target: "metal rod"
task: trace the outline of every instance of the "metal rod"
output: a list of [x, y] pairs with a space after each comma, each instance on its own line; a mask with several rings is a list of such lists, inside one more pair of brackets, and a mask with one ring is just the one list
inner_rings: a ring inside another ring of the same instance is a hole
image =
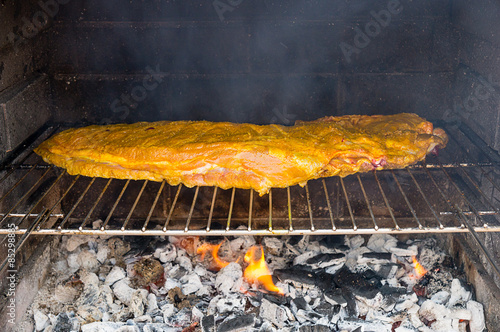
[[400, 226], [398, 224], [394, 215], [391, 207], [388, 200], [382, 187], [379, 179], [377, 175], [376, 171], [373, 171], [373, 174], [375, 178], [378, 185], [379, 189], [381, 193], [386, 206], [394, 223], [395, 227], [396, 230], [400, 230]]
[[101, 227], [101, 231], [102, 231], [107, 228], [106, 227], [110, 220], [113, 213], [127, 188], [131, 180], [129, 179], [128, 179], [120, 192], [108, 215]]
[[145, 180], [138, 195], [135, 200], [126, 218], [126, 219], [121, 228], [122, 232], [126, 227], [137, 205], [142, 195], [144, 190], [148, 183], [148, 180]]
[[198, 185], [195, 190], [195, 193], [193, 199], [188, 216], [186, 222], [185, 228], [184, 230], [186, 233], [189, 229], [189, 226], [193, 213], [196, 202], [198, 195], [200, 187]]
[[[87, 214], [83, 221], [79, 227], [80, 232], [81, 231], [90, 217], [96, 207], [102, 198], [104, 194], [108, 188], [111, 183], [113, 179], [108, 179], [108, 180], [105, 186], [96, 200], [90, 210]], [[89, 188], [90, 186], [92, 184], [89, 184]]]
[[[22, 246], [23, 246], [29, 236], [38, 226], [42, 219], [44, 219], [48, 209], [44, 209], [39, 215], [35, 221], [28, 227], [17, 243], [14, 249], [14, 257]], [[7, 255], [0, 267], [0, 272], [4, 270], [7, 265], [7, 263], [9, 260], [9, 255]], [[16, 270], [17, 273], [17, 269], [8, 269], [11, 270]]]
[[[14, 172], [15, 170], [16, 169], [12, 168], [0, 179], [0, 184]], [[20, 163], [24, 163], [33, 153], [32, 149], [20, 162]]]
[[268, 230], [271, 231], [273, 230], [272, 219], [272, 209], [273, 211], [272, 202], [272, 189], [269, 189], [268, 200], [269, 198], [269, 205], [268, 222]]
[[340, 176], [340, 181], [346, 202], [351, 220], [353, 228], [353, 229], [355, 232], [358, 228], [355, 221], [354, 214], [353, 214], [351, 206], [347, 193], [343, 179]]
[[[464, 215], [460, 207], [456, 204], [452, 203], [450, 199], [446, 196], [444, 194], [440, 187], [437, 184], [435, 180], [430, 173], [427, 168], [424, 167], [428, 175], [431, 179], [436, 188], [450, 208], [453, 209], [453, 205], [457, 209], [462, 220], [465, 225], [487, 259], [497, 274], [498, 277], [500, 277], [500, 269], [497, 265], [480, 239], [473, 226], [469, 222], [468, 218]], [[470, 203], [458, 186], [452, 179], [443, 167], [442, 170], [446, 175], [455, 188], [462, 196], [469, 206], [476, 214], [475, 209]], [[476, 216], [480, 221], [482, 221], [486, 229], [487, 225], [477, 213]]]
[[249, 209], [248, 224], [248, 231], [251, 231], [252, 229], [252, 222], [253, 204], [253, 189], [250, 189]]
[[291, 198], [290, 187], [287, 187], [287, 208], [288, 212], [289, 228], [290, 231], [293, 231], [292, 211], [291, 208]]
[[13, 185], [0, 199], [0, 202], [2, 202], [5, 197], [6, 197], [26, 178], [29, 174], [30, 173], [35, 169], [33, 168], [32, 168]]
[[307, 203], [309, 215], [309, 218], [311, 227], [311, 231], [314, 231], [315, 229], [313, 218], [311, 203], [309, 191], [307, 183], [306, 183], [305, 187]]
[[36, 182], [12, 207], [0, 220], [0, 226], [3, 222], [12, 211], [34, 191], [42, 180], [54, 166], [51, 166], [50, 168], [45, 171], [42, 175]]
[[376, 222], [376, 220], [370, 203], [368, 199], [367, 195], [360, 177], [359, 174], [356, 174], [357, 178], [361, 188], [363, 195], [369, 211], [371, 217], [374, 224], [374, 230], [376, 230], [376, 232], [379, 228]]
[[179, 184], [178, 189], [175, 196], [171, 207], [168, 215], [163, 228], [163, 231], [166, 232], [167, 230], [168, 225], [170, 221], [176, 204], [181, 190], [182, 188], [182, 184]]
[[[70, 185], [61, 196], [58, 200], [51, 208], [48, 212], [47, 215], [48, 215], [47, 220], [56, 215], [52, 214], [52, 213], [56, 207], [57, 206], [58, 206], [67, 195], [74, 185], [78, 180], [80, 177], [80, 175], [77, 175], [73, 180]], [[59, 214], [63, 217], [65, 215], [61, 214]]]
[[[23, 217], [19, 223], [19, 225], [26, 220], [27, 216], [28, 215], [32, 213], [35, 208], [47, 195], [61, 179], [66, 173], [66, 171], [63, 171], [56, 179], [51, 185], [37, 201], [32, 206], [28, 211], [27, 215]], [[41, 222], [46, 221], [43, 218]]]
[[329, 195], [324, 177], [322, 180], [322, 183], [324, 190], [326, 200], [330, 218], [332, 226], [332, 230], [336, 230], [336, 226], [334, 220], [333, 213], [330, 201]]
[[484, 199], [489, 206], [498, 213], [500, 213], [500, 210], [496, 207], [494, 205], [489, 199], [485, 193], [483, 192], [479, 186], [465, 170], [464, 168], [460, 167], [459, 168], [467, 178], [470, 182], [476, 189]]
[[161, 185], [155, 197], [154, 201], [152, 205], [145, 221], [141, 229], [143, 233], [144, 232], [145, 232], [148, 225], [153, 212], [155, 208], [161, 193], [165, 185], [165, 181], [164, 179], [161, 183]]
[[416, 179], [411, 172], [409, 168], [406, 168], [407, 171], [411, 177], [417, 189], [429, 208], [434, 216], [438, 224], [440, 229], [443, 229], [444, 227], [437, 213], [433, 207], [424, 193]]
[[418, 225], [419, 229], [423, 229], [423, 227], [416, 213], [404, 191], [396, 175], [392, 169], [391, 172], [396, 183], [402, 195], [414, 218]]
[[233, 187], [233, 189], [231, 192], [231, 201], [229, 204], [229, 213], [227, 214], [227, 218], [226, 231], [230, 231], [229, 230], [231, 226], [231, 217], [233, 214], [234, 196], [234, 195], [236, 192], [236, 188]]
[[213, 214], [216, 199], [217, 191], [218, 187], [214, 187], [214, 190], [212, 198], [210, 210], [207, 223], [206, 231], [208, 232], [210, 231]]
[[85, 195], [88, 191], [94, 182], [96, 178], [92, 178], [92, 179], [83, 192], [75, 203], [72, 207], [68, 213], [64, 218], [61, 223], [58, 227], [59, 230], [61, 230], [76, 208], [82, 200]]
[[[7, 215], [7, 218], [21, 218], [27, 216], [25, 217], [31, 218], [35, 218], [39, 216], [41, 214], [37, 213], [33, 213], [29, 214], [25, 213], [11, 213]], [[64, 214], [60, 213], [53, 213], [55, 214], [50, 214], [50, 217], [61, 218], [65, 217], [64, 216]], [[0, 217], [1, 215], [2, 217], [6, 215], [5, 213], [0, 213]]]

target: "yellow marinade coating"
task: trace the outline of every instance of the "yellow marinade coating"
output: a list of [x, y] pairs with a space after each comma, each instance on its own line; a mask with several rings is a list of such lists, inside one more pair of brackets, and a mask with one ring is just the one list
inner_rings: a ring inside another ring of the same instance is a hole
[[224, 122], [192, 121], [166, 121], [84, 127], [67, 130], [55, 135], [41, 144], [35, 151], [47, 162], [66, 169], [69, 174], [96, 177], [160, 181], [165, 180], [172, 185], [183, 184], [187, 186], [217, 186], [224, 189], [233, 188], [253, 189], [263, 195], [272, 187], [285, 187], [297, 184], [304, 185], [309, 179], [338, 175], [343, 176], [373, 169], [402, 168], [424, 159], [427, 153], [437, 146], [444, 147], [448, 138], [442, 129], [434, 129], [431, 123], [414, 114], [402, 113], [397, 115], [377, 116], [350, 115], [337, 117], [327, 117], [307, 122], [298, 122], [293, 126], [241, 124]]

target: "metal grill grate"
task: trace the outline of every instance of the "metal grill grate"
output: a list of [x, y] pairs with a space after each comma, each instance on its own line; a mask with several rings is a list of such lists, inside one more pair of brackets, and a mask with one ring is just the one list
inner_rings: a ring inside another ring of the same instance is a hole
[[0, 234], [7, 234], [10, 230], [8, 225], [15, 225], [16, 234], [28, 233], [49, 235], [66, 234], [138, 235], [275, 235], [403, 233], [500, 232], [499, 204], [500, 188], [500, 157], [483, 142], [466, 126], [458, 128], [445, 127], [451, 139], [449, 146], [440, 152], [440, 156], [429, 156], [426, 162], [401, 170], [390, 170], [310, 181], [304, 188], [296, 186], [283, 189], [274, 189], [260, 198], [254, 191], [237, 189], [226, 190], [210, 187], [187, 188], [182, 186], [172, 187], [165, 183], [70, 176], [63, 170], [44, 163], [31, 149], [57, 131], [59, 127], [48, 127], [34, 136], [24, 149], [4, 161], [0, 175]]

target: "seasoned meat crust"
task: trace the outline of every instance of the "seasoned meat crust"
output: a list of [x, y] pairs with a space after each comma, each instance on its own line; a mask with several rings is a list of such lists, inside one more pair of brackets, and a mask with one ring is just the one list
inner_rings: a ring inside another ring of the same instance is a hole
[[414, 114], [402, 113], [397, 115], [375, 116], [351, 115], [336, 117], [326, 117], [313, 121], [305, 122], [299, 121], [293, 126], [241, 124], [236, 123], [197, 121], [158, 122], [93, 126], [66, 130], [43, 142], [35, 151], [47, 162], [66, 169], [72, 175], [78, 174], [95, 177], [160, 181], [165, 180], [172, 185], [183, 184], [187, 186], [217, 186], [224, 189], [233, 188], [253, 189], [263, 195], [273, 187], [285, 187], [297, 184], [303, 185], [310, 179], [339, 175], [343, 177], [357, 172], [405, 167], [424, 159], [427, 154], [437, 147], [445, 147], [448, 138], [442, 129], [434, 129], [431, 123]]

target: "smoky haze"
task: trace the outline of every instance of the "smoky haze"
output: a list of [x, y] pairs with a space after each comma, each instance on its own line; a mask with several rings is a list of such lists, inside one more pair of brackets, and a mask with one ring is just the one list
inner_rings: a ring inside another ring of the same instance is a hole
[[[69, 3], [61, 14], [58, 35], [54, 40], [57, 49], [51, 70], [65, 77], [75, 77], [70, 88], [60, 83], [60, 87], [75, 93], [68, 105], [76, 109], [86, 108], [89, 120], [94, 122], [105, 118], [113, 122], [130, 122], [144, 120], [200, 120], [292, 124], [296, 119], [309, 120], [326, 115], [392, 113], [410, 111], [425, 115], [443, 109], [447, 101], [438, 90], [451, 85], [453, 61], [450, 52], [449, 1], [422, 1], [417, 4], [407, 1], [297, 1], [291, 4], [286, 1], [264, 1], [257, 4], [249, 0], [191, 1], [93, 1]], [[147, 68], [158, 68], [161, 82], [150, 75]], [[439, 43], [434, 35], [437, 30], [441, 33]], [[386, 20], [378, 22], [373, 12]], [[160, 83], [153, 89], [147, 89], [155, 82]], [[398, 13], [391, 12], [391, 8], [400, 9]], [[348, 52], [341, 46], [349, 45]]]

